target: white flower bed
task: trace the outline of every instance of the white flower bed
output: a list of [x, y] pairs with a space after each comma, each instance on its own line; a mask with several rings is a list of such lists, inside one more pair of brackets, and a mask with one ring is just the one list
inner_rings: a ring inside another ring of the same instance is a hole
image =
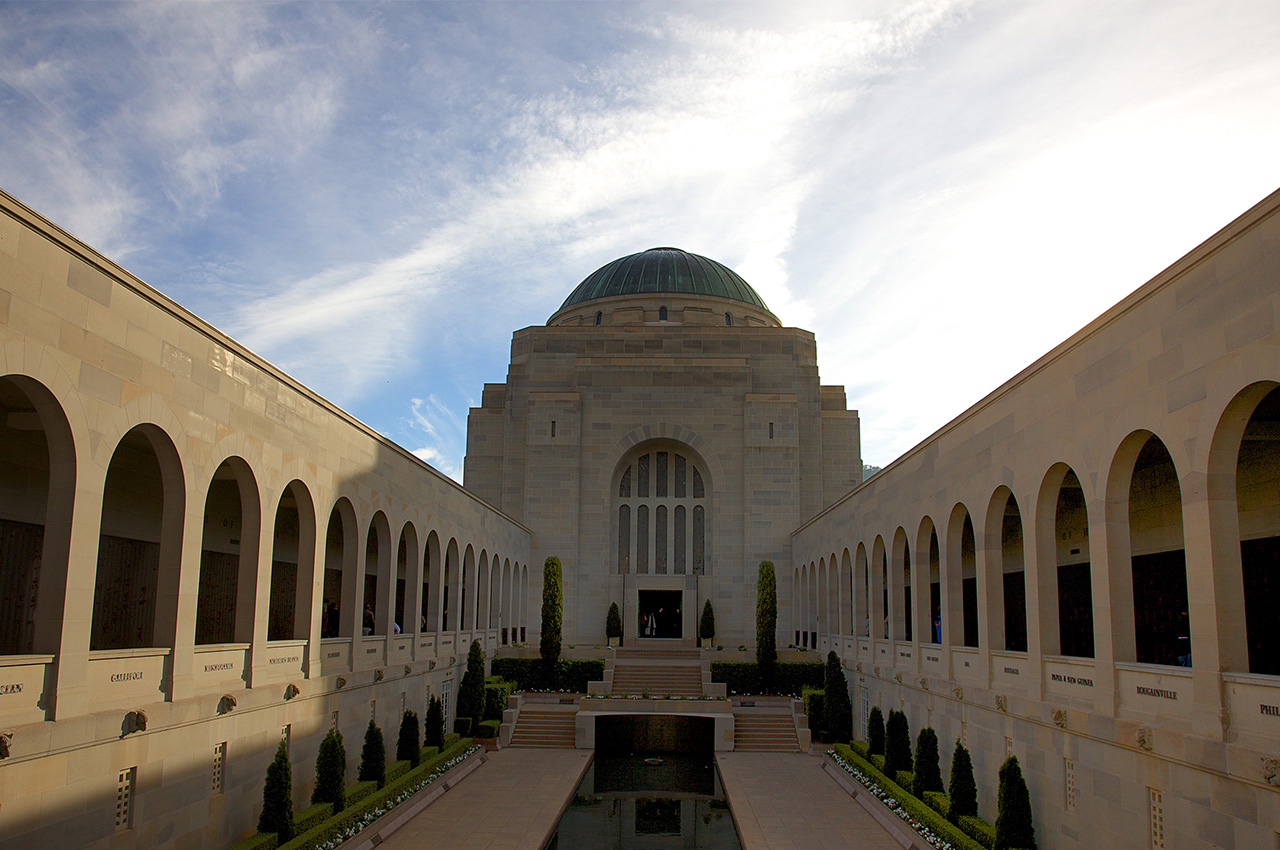
[[387, 800], [379, 806], [365, 813], [358, 821], [322, 842], [315, 845], [318, 850], [332, 850], [354, 837], [369, 825], [430, 784], [483, 748], [479, 745], [474, 745], [467, 750], [434, 769], [425, 777], [407, 787], [394, 797]]
[[832, 749], [826, 752], [836, 763], [866, 788], [882, 803], [915, 831], [931, 846], [940, 850], [952, 850], [954, 845], [934, 833], [901, 805], [896, 798], [883, 789], [877, 782], [857, 767], [844, 760], [836, 750]]

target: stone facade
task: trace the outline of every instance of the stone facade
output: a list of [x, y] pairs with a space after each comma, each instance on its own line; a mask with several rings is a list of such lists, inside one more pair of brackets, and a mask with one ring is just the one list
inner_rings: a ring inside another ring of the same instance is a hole
[[[755, 580], [761, 560], [790, 563], [790, 531], [861, 480], [858, 413], [846, 409], [843, 387], [819, 386], [815, 340], [808, 331], [781, 327], [771, 313], [727, 299], [662, 292], [594, 299], [559, 311], [546, 325], [515, 332], [507, 383], [485, 386], [481, 407], [470, 411], [465, 478], [467, 488], [530, 527], [533, 561], [555, 554], [563, 563], [565, 592], [564, 641], [570, 643], [604, 644], [605, 613], [612, 601], [621, 605], [626, 639], [642, 635], [645, 592], [667, 591], [679, 599], [681, 626], [668, 635], [692, 645], [702, 603], [712, 600], [719, 644], [755, 643]], [[653, 466], [654, 492], [620, 497], [621, 477], [649, 457]], [[696, 533], [696, 511], [703, 511], [705, 557], [682, 553], [678, 541]], [[691, 485], [682, 494], [675, 474], [685, 463], [705, 481], [705, 501], [697, 501]], [[658, 492], [659, 463], [672, 492]]]
[[[289, 738], [297, 804], [307, 802], [319, 740], [331, 725], [342, 729], [354, 771], [365, 726], [372, 715], [393, 745], [402, 708], [424, 713], [428, 696], [452, 694], [473, 638], [490, 652], [527, 621], [529, 530], [340, 410], [10, 197], [0, 193], [0, 533], [0, 580], [6, 623], [0, 630], [0, 732], [8, 737], [0, 768], [0, 834], [8, 845], [50, 848], [223, 847], [255, 829], [263, 776], [282, 734]], [[372, 624], [363, 629], [364, 605], [372, 604]]]
[[820, 646], [840, 652], [849, 671], [858, 718], [873, 705], [906, 710], [913, 732], [928, 724], [938, 731], [946, 774], [954, 741], [964, 739], [973, 754], [984, 815], [994, 818], [997, 768], [1008, 752], [1018, 755], [1030, 789], [1042, 848], [1262, 848], [1280, 842], [1280, 806], [1275, 767], [1280, 753], [1280, 632], [1276, 626], [1280, 497], [1280, 200], [1278, 191], [798, 530], [793, 537], [794, 628], [821, 631]]

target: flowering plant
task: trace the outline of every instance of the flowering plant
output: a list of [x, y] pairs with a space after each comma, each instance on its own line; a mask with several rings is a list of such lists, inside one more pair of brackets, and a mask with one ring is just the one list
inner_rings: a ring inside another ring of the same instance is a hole
[[827, 755], [869, 791], [875, 797], [916, 832], [920, 837], [937, 850], [953, 850], [953, 845], [931, 830], [903, 807], [894, 796], [882, 788], [878, 782], [867, 775], [855, 765], [848, 763], [835, 749], [827, 750]]

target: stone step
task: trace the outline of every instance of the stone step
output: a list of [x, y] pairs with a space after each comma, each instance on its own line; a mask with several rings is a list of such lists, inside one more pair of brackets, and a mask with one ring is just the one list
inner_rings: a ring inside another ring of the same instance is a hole
[[575, 714], [567, 711], [551, 710], [525, 709], [520, 713], [513, 731], [510, 746], [514, 747], [573, 748], [576, 742]]
[[773, 751], [796, 752], [800, 749], [793, 718], [790, 714], [778, 713], [753, 713], [735, 714], [735, 750], [746, 751]]

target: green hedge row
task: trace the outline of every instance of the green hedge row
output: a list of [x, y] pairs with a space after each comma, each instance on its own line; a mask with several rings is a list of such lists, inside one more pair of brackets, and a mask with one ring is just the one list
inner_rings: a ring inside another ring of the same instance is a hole
[[984, 850], [983, 846], [926, 804], [894, 782], [852, 748], [843, 744], [835, 744], [834, 749], [844, 760], [857, 767], [879, 784], [881, 788], [891, 796], [911, 815], [935, 833], [961, 850]]
[[275, 850], [278, 846], [277, 837], [276, 833], [257, 833], [231, 846], [230, 850]]
[[494, 658], [491, 663], [491, 673], [508, 682], [514, 682], [519, 690], [555, 690], [576, 693], [587, 693], [587, 682], [604, 680], [605, 662], [600, 659], [561, 659], [558, 663], [555, 681], [550, 683], [544, 681], [540, 658]]
[[483, 720], [492, 720], [501, 721], [503, 713], [507, 706], [508, 698], [515, 688], [515, 682], [500, 681], [487, 683], [484, 688], [485, 698]]
[[[775, 664], [775, 679], [773, 693], [799, 697], [806, 686], [821, 690], [824, 685], [824, 665], [819, 658], [812, 662], [779, 662]], [[765, 692], [761, 684], [757, 664], [753, 662], [712, 661], [710, 666], [712, 682], [724, 682], [730, 695], [757, 695]]]
[[475, 738], [484, 739], [493, 739], [497, 737], [500, 724], [499, 720], [486, 720], [477, 724], [473, 733]]
[[984, 847], [989, 849], [994, 847], [995, 839], [995, 829], [993, 825], [976, 816], [963, 815], [958, 818], [958, 825], [960, 829]]
[[[381, 806], [416, 782], [424, 778], [437, 767], [465, 751], [473, 743], [468, 739], [458, 741], [441, 753], [422, 763], [418, 767], [406, 772], [393, 782], [389, 780], [381, 790], [376, 790], [376, 782], [360, 783], [356, 785], [374, 785], [376, 793], [365, 792], [360, 803], [356, 805], [349, 805], [339, 814], [279, 846], [279, 850], [311, 850], [329, 838], [359, 822], [365, 814]], [[270, 847], [264, 846], [253, 850], [269, 850], [276, 847], [274, 833]], [[349, 801], [353, 789], [348, 789]]]

